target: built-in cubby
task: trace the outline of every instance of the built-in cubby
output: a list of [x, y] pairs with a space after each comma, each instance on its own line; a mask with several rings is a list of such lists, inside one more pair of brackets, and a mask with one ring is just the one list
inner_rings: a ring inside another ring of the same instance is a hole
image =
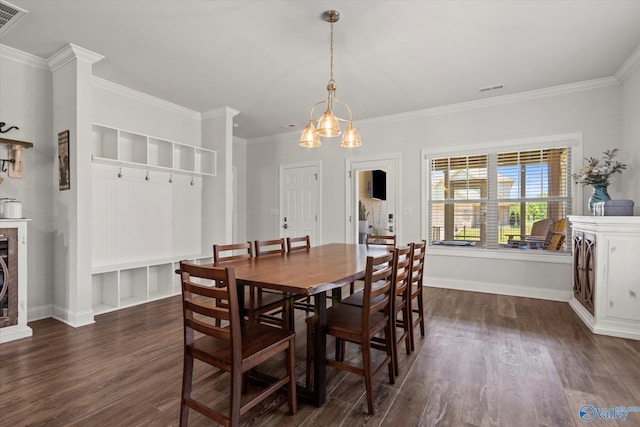
[[176, 276], [172, 263], [155, 265], [147, 267], [149, 268], [148, 275], [148, 289], [149, 293], [148, 298], [151, 300], [162, 298], [173, 294], [173, 276]]
[[180, 266], [180, 260], [186, 259], [190, 262], [200, 264], [212, 263], [212, 257], [178, 257], [166, 260], [151, 260], [119, 265], [95, 267], [92, 276], [92, 294], [93, 302], [92, 307], [95, 315], [104, 313], [180, 294], [181, 290], [180, 276], [176, 273]]
[[94, 312], [99, 313], [110, 311], [119, 307], [118, 286], [118, 272], [115, 271], [92, 275], [92, 304]]
[[98, 124], [93, 124], [92, 129], [92, 153], [94, 162], [99, 163], [120, 164], [135, 167], [173, 171], [184, 174], [216, 176], [216, 151], [167, 140]]

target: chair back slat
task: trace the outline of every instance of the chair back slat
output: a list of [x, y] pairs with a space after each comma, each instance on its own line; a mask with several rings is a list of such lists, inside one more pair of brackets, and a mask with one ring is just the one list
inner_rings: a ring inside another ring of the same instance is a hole
[[226, 328], [222, 328], [205, 322], [197, 319], [187, 319], [185, 322], [185, 326], [193, 330], [218, 339], [226, 341], [231, 341], [231, 332]]
[[424, 240], [418, 243], [411, 243], [412, 251], [412, 265], [410, 277], [410, 282], [412, 286], [416, 286], [421, 289], [423, 282], [423, 276], [425, 256], [426, 242]]
[[375, 245], [379, 245], [392, 247], [396, 247], [396, 235], [379, 235], [367, 234], [365, 240], [366, 246]]
[[300, 237], [287, 237], [286, 241], [287, 247], [287, 252], [302, 250], [310, 250], [310, 239], [308, 235]]
[[376, 257], [369, 256], [367, 259], [362, 306], [362, 317], [363, 331], [369, 331], [370, 317], [371, 315], [383, 310], [386, 316], [390, 316], [390, 304], [391, 296], [394, 291], [393, 286], [393, 264], [395, 257], [395, 251], [387, 254]]
[[[213, 245], [213, 255], [215, 263], [226, 261], [231, 261], [241, 259], [248, 259], [253, 257], [253, 250], [252, 246], [250, 242], [240, 243], [224, 245]], [[228, 251], [230, 254], [225, 255]]]
[[412, 269], [412, 259], [413, 247], [411, 246], [396, 249], [396, 256], [394, 262], [394, 271], [393, 275], [395, 282], [395, 295], [399, 296], [406, 295], [408, 288], [410, 273]]
[[[233, 267], [220, 268], [197, 265], [182, 261], [180, 265], [185, 336], [185, 341], [188, 345], [193, 343], [194, 331], [222, 340], [231, 342], [232, 358], [239, 361], [241, 357], [241, 328], [236, 281]], [[193, 282], [193, 278], [211, 280], [216, 286], [206, 286]], [[224, 328], [218, 325], [224, 320], [228, 322], [228, 326]], [[218, 305], [216, 301], [225, 301], [225, 305]]]
[[284, 255], [286, 251], [285, 248], [285, 242], [284, 237], [280, 239], [266, 240], [261, 241], [257, 240], [254, 243], [255, 249], [255, 253], [256, 257], [268, 255]]

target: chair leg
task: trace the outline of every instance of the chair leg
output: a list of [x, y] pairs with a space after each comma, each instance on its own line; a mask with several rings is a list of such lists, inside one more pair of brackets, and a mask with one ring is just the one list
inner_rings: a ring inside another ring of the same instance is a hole
[[368, 411], [370, 415], [374, 415], [373, 394], [372, 373], [371, 360], [371, 356], [370, 343], [368, 342], [362, 343], [363, 370], [365, 382]]
[[235, 426], [239, 425], [241, 403], [242, 379], [243, 375], [236, 371], [232, 369], [231, 375], [230, 394], [229, 422], [230, 426]]
[[345, 347], [345, 343], [343, 339], [336, 338], [335, 341], [335, 360], [341, 362], [345, 361], [344, 360]]
[[[390, 384], [395, 384], [395, 376], [397, 375], [397, 371], [394, 368], [394, 349], [395, 345], [394, 336], [392, 332], [390, 321], [385, 328], [384, 332], [385, 336], [386, 348], [386, 352], [389, 359], [387, 365], [388, 366], [389, 380]], [[396, 358], [397, 356], [397, 349], [396, 352]]]
[[391, 333], [391, 346], [389, 347], [389, 343], [386, 339], [386, 329], [385, 332], [385, 339], [387, 348], [392, 348], [391, 349], [391, 364], [393, 368], [395, 375], [399, 375], [399, 369], [397, 351], [397, 343], [396, 339], [397, 333], [397, 312], [390, 317], [391, 327], [390, 329]]
[[188, 424], [189, 407], [186, 404], [186, 399], [190, 398], [191, 393], [193, 370], [194, 361], [192, 357], [187, 355], [185, 351], [183, 366], [183, 371], [182, 394], [181, 400], [180, 419], [180, 426], [187, 426]]
[[410, 328], [411, 320], [411, 316], [410, 307], [407, 300], [407, 303], [403, 311], [403, 325], [405, 337], [405, 343], [406, 355], [410, 355], [412, 351], [411, 344], [411, 326]]
[[418, 296], [418, 308], [419, 312], [420, 326], [421, 336], [424, 337], [425, 335], [424, 311], [423, 299], [423, 295], [421, 291]]

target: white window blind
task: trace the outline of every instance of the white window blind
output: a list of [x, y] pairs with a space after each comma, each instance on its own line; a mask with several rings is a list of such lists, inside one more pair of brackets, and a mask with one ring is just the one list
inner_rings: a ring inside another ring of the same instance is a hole
[[499, 152], [462, 156], [430, 158], [428, 178], [429, 240], [436, 244], [452, 244], [495, 249], [506, 243], [508, 235], [528, 234], [534, 221], [547, 218], [555, 221], [564, 218], [571, 212], [570, 177], [569, 168], [571, 151], [569, 147], [548, 148]]

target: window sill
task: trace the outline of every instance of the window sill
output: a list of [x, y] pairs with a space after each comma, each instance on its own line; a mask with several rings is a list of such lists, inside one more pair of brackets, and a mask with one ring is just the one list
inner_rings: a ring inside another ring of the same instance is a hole
[[455, 257], [478, 258], [523, 261], [568, 264], [571, 264], [573, 259], [571, 252], [550, 252], [542, 250], [529, 250], [513, 248], [495, 249], [484, 249], [468, 247], [445, 247], [437, 245], [429, 245], [426, 252], [427, 256], [442, 256]]

